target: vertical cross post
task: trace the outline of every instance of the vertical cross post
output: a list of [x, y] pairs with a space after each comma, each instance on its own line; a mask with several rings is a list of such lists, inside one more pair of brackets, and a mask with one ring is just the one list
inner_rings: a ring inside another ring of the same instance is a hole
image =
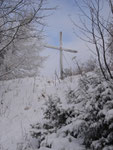
[[63, 48], [62, 45], [62, 32], [60, 32], [60, 46], [59, 47], [47, 45], [44, 45], [44, 47], [53, 49], [60, 50], [60, 77], [63, 81], [64, 77], [63, 66], [63, 57], [62, 54], [63, 56], [63, 51], [64, 51], [72, 53], [77, 53], [77, 51], [76, 50], [68, 49], [70, 48], [66, 49], [68, 48]]
[[63, 65], [62, 52], [63, 52], [62, 47], [62, 32], [60, 32], [60, 78], [63, 79]]

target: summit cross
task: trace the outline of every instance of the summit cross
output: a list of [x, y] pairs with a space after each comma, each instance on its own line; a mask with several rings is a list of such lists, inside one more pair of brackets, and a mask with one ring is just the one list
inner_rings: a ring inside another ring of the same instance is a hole
[[44, 47], [58, 50], [60, 51], [60, 77], [63, 81], [64, 78], [63, 73], [63, 56], [62, 58], [63, 54], [63, 50], [64, 51], [72, 53], [77, 53], [77, 51], [75, 50], [70, 49], [66, 48], [63, 48], [62, 45], [62, 32], [60, 32], [60, 43], [59, 47], [52, 46], [48, 45], [44, 45]]

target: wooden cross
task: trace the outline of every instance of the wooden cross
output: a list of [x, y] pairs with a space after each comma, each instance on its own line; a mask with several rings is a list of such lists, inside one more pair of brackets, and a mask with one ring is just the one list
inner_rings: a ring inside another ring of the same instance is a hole
[[53, 49], [60, 50], [60, 77], [63, 81], [64, 78], [63, 73], [63, 59], [62, 55], [63, 51], [69, 52], [72, 53], [77, 53], [77, 51], [75, 50], [64, 48], [62, 46], [62, 32], [60, 32], [60, 46], [58, 47], [48, 45], [44, 45], [44, 47]]

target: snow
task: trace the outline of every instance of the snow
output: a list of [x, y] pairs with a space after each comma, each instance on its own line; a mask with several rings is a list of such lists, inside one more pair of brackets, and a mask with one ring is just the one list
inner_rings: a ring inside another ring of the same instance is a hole
[[67, 136], [66, 138], [58, 137], [53, 137], [55, 136], [51, 137], [51, 139], [49, 136], [49, 141], [46, 141], [47, 143], [52, 144], [53, 147], [51, 148], [54, 150], [75, 150], [76, 147], [76, 150], [84, 150], [83, 146], [80, 146], [80, 141], [79, 141], [74, 138], [73, 139], [70, 135], [67, 139]]
[[[70, 89], [76, 89], [77, 85], [78, 77], [74, 78], [71, 77], [59, 82], [60, 81], [56, 81], [49, 79], [40, 77], [36, 77], [34, 78], [30, 78], [18, 79], [6, 81], [1, 81], [0, 84], [0, 98], [1, 96], [0, 103], [0, 143], [1, 149], [6, 150], [6, 149], [11, 150], [19, 150], [25, 147], [25, 143], [28, 144], [28, 143], [32, 145], [33, 149], [37, 149], [38, 142], [36, 139], [32, 139], [30, 136], [30, 131], [29, 133], [31, 126], [29, 125], [42, 121], [43, 115], [44, 104], [48, 98], [48, 95], [52, 95], [61, 97], [64, 107], [66, 107], [65, 99], [65, 93]], [[54, 149], [52, 150], [75, 150], [75, 146], [77, 150], [83, 150], [84, 148], [78, 140], [71, 137], [68, 138], [72, 140], [69, 140], [61, 136], [56, 138], [53, 134], [52, 136], [54, 137], [49, 137], [48, 141], [49, 143], [53, 142]], [[45, 148], [41, 147], [40, 150], [49, 150], [49, 148]]]
[[109, 120], [113, 119], [113, 109], [109, 110], [106, 114], [106, 117], [105, 117], [107, 121], [111, 121]]

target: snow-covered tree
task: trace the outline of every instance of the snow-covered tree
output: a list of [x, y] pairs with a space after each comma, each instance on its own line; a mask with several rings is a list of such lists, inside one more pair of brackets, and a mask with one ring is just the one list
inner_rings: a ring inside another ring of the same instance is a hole
[[[1, 79], [22, 78], [20, 77], [31, 76], [36, 76], [39, 72], [39, 68], [41, 67], [43, 60], [44, 62], [44, 57], [41, 57], [39, 54], [42, 48], [41, 43], [35, 39], [30, 39], [28, 40], [20, 43], [20, 41], [16, 43], [17, 46], [15, 47], [10, 48], [4, 56], [4, 60], [2, 65], [1, 66]], [[14, 53], [13, 50], [14, 48], [15, 48]]]
[[30, 1], [24, 0], [2, 0], [4, 1], [0, 1], [0, 46], [1, 44], [0, 51], [0, 79], [8, 79], [12, 78], [36, 75], [38, 71], [38, 67], [39, 67], [43, 59], [43, 58], [39, 56], [39, 53], [42, 48], [41, 44], [42, 42], [42, 37], [43, 29], [45, 25], [43, 21], [47, 14], [47, 12], [45, 16], [44, 10], [49, 10], [49, 8], [46, 8], [45, 4], [46, 0], [28, 0]]

